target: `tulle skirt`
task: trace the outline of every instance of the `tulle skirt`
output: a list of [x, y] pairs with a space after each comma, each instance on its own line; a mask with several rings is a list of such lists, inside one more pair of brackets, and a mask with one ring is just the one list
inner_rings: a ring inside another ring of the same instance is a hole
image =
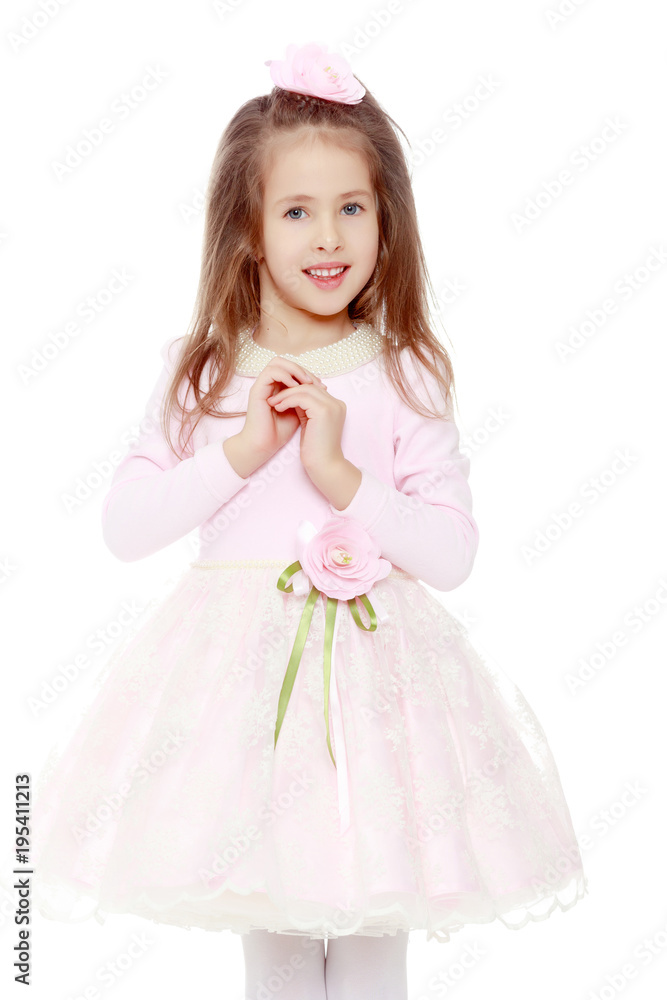
[[131, 637], [115, 649], [64, 750], [52, 750], [36, 783], [33, 813], [33, 900], [43, 916], [58, 920], [105, 919], [109, 913], [133, 914], [164, 924], [243, 933], [256, 928], [317, 938], [418, 929], [443, 942], [464, 925], [499, 920], [512, 929], [570, 907], [587, 892], [582, 862], [556, 765], [539, 721], [515, 684], [471, 647], [465, 629], [417, 579], [396, 568], [372, 590], [385, 619], [372, 631], [368, 612], [359, 601], [361, 628], [346, 601], [338, 601], [327, 697], [325, 684], [326, 596], [318, 595], [277, 740], [278, 703], [308, 594], [282, 592], [275, 584], [286, 565], [276, 560], [192, 562]]

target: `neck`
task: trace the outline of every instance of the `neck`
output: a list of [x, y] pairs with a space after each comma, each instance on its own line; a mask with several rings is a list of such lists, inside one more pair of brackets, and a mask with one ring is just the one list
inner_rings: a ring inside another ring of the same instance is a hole
[[328, 327], [321, 330], [311, 329], [301, 335], [295, 332], [285, 330], [269, 321], [260, 321], [252, 332], [252, 338], [259, 346], [264, 347], [278, 354], [297, 354], [334, 344], [355, 332], [356, 326], [347, 318], [343, 326], [334, 328]]

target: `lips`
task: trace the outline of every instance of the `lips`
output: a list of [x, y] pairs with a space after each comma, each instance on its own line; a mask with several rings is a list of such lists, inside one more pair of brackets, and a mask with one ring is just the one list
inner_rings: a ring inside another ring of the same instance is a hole
[[[340, 274], [344, 273], [349, 267], [349, 265], [319, 265], [315, 267], [304, 269], [304, 272], [314, 277], [324, 278], [329, 277], [336, 277]], [[330, 276], [314, 274], [317, 271], [332, 271], [337, 273], [328, 275]]]
[[[344, 280], [346, 275], [350, 268], [350, 265], [341, 265], [343, 270], [329, 277], [319, 277], [311, 273], [306, 268], [303, 272], [310, 282], [320, 289], [325, 290], [332, 290], [338, 288]], [[318, 267], [317, 269], [330, 269], [328, 268], [322, 268]]]

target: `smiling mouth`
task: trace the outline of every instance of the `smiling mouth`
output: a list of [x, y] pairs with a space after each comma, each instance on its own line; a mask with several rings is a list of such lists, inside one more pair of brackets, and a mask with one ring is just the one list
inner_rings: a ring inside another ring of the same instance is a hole
[[304, 273], [319, 280], [327, 280], [338, 277], [343, 274], [349, 269], [349, 265], [332, 268], [320, 268], [304, 269]]

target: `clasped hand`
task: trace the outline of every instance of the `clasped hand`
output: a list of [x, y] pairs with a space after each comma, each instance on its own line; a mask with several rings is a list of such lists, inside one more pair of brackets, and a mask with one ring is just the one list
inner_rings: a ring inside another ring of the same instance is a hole
[[333, 475], [345, 460], [340, 443], [346, 414], [346, 404], [341, 400], [331, 396], [319, 377], [313, 375], [295, 361], [276, 355], [259, 374], [250, 390], [246, 418], [241, 434], [247, 446], [258, 459], [258, 465], [265, 461], [285, 444], [301, 426], [300, 456], [303, 467], [318, 487], [323, 478]]

